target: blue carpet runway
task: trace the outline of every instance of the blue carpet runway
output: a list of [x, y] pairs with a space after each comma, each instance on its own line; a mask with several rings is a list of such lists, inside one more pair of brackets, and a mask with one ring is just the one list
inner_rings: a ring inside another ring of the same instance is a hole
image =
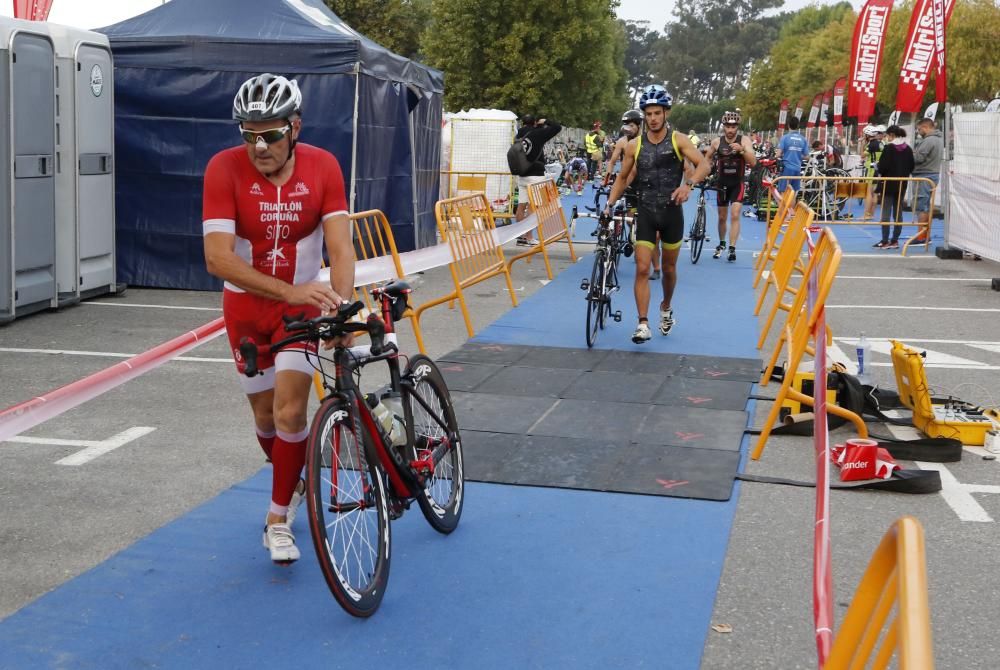
[[[296, 523], [304, 558], [289, 569], [272, 566], [260, 544], [260, 504], [266, 497], [271, 473], [267, 468], [0, 622], [0, 668], [233, 668], [303, 666], [346, 668], [374, 662], [387, 667], [440, 668], [665, 668], [685, 670], [699, 668], [739, 494], [738, 483], [729, 502], [469, 483], [464, 517], [457, 531], [447, 538], [432, 531], [415, 509], [393, 525], [394, 554], [388, 592], [380, 610], [368, 621], [355, 620], [343, 613], [328, 591], [315, 562], [304, 518]], [[696, 267], [682, 253], [675, 303], [678, 324], [669, 338], [658, 335], [641, 347], [629, 341], [636, 317], [630, 287], [635, 265], [623, 262], [623, 291], [614, 300], [624, 319], [598, 335], [597, 347], [747, 358], [757, 357], [749, 271], [764, 225], [747, 218], [739, 261], [712, 260], [708, 248]], [[583, 259], [480, 333], [476, 341], [574, 347], [584, 346], [584, 299], [578, 283], [589, 268], [589, 254], [581, 247]], [[651, 285], [654, 310], [661, 287]], [[748, 438], [744, 435], [739, 448], [745, 456]]]

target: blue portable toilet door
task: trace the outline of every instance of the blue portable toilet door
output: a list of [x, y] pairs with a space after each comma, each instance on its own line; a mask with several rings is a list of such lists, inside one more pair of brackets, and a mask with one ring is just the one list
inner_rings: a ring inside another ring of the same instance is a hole
[[78, 175], [77, 197], [80, 245], [80, 293], [87, 297], [115, 290], [115, 235], [113, 159], [114, 146], [113, 131], [114, 123], [112, 54], [107, 46], [81, 43], [76, 52], [75, 92], [76, 136]]
[[56, 306], [55, 247], [55, 83], [54, 79], [55, 61], [52, 42], [46, 36], [18, 31], [11, 40], [11, 90], [14, 166], [14, 221], [15, 315]]

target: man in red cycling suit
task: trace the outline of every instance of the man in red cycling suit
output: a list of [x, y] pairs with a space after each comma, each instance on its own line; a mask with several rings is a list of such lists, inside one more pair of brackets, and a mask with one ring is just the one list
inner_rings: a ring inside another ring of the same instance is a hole
[[[208, 272], [225, 280], [223, 310], [229, 340], [239, 373], [245, 369], [238, 350], [241, 339], [247, 336], [262, 346], [286, 337], [282, 316], [303, 314], [307, 319], [335, 309], [353, 293], [354, 263], [351, 231], [342, 173], [337, 158], [323, 149], [297, 142], [301, 129], [301, 94], [295, 81], [264, 73], [243, 83], [234, 99], [233, 118], [239, 121], [243, 145], [218, 152], [205, 170], [203, 213], [204, 249]], [[289, 527], [303, 493], [297, 490], [304, 461], [307, 430], [306, 412], [313, 372], [299, 344], [299, 350], [287, 349], [272, 357], [262, 350], [259, 359], [260, 377], [239, 376], [254, 415], [258, 441], [273, 465], [271, 501], [262, 539], [274, 562], [288, 564], [301, 556]], [[324, 241], [331, 266], [329, 283], [318, 281]]]
[[731, 262], [736, 261], [736, 246], [740, 232], [740, 218], [745, 189], [744, 179], [746, 167], [753, 167], [756, 163], [756, 158], [749, 138], [738, 133], [742, 115], [737, 111], [725, 111], [722, 118], [723, 134], [713, 140], [706, 154], [706, 159], [716, 163], [719, 242], [712, 257], [718, 259], [726, 250], [727, 221], [729, 222], [730, 244], [728, 248], [727, 260]]

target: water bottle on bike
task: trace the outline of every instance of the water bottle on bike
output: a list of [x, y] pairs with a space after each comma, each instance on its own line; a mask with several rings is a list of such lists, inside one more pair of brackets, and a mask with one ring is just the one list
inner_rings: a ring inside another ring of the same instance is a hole
[[399, 393], [386, 392], [380, 394], [372, 393], [366, 394], [365, 400], [386, 435], [393, 446], [400, 446], [406, 443], [406, 428], [402, 417], [403, 411]]

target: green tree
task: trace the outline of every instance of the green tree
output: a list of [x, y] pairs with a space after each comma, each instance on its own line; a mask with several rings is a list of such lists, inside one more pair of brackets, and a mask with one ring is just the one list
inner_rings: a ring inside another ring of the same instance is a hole
[[623, 66], [625, 55], [625, 30], [614, 14], [618, 0], [568, 0], [558, 3], [542, 3], [520, 0], [499, 3], [494, 0], [432, 0], [432, 22], [424, 36], [423, 47], [428, 63], [445, 72], [445, 106], [452, 110], [474, 107], [489, 107], [544, 114], [569, 125], [585, 126], [595, 119], [615, 120], [629, 104], [626, 92], [627, 74]]
[[805, 96], [810, 103], [815, 94], [831, 88], [837, 79], [849, 73], [850, 48], [856, 16], [849, 3], [843, 2], [836, 5], [821, 6], [808, 6], [786, 17], [779, 36], [766, 56], [753, 63], [747, 89], [739, 93], [736, 97], [745, 117], [760, 119], [754, 123], [761, 128], [776, 127], [780, 100], [788, 98], [792, 107], [799, 98]]
[[370, 39], [399, 54], [411, 58], [420, 56], [420, 40], [430, 20], [430, 8], [431, 0], [325, 0], [326, 5], [336, 14], [354, 29]]
[[688, 104], [712, 102], [728, 98], [745, 86], [751, 62], [765, 54], [782, 21], [782, 17], [765, 17], [763, 12], [783, 6], [783, 0], [679, 0], [673, 11], [676, 20], [666, 25], [664, 37], [658, 43], [654, 73], [657, 79], [665, 81], [677, 100]]
[[656, 30], [649, 30], [649, 21], [623, 21], [626, 38], [626, 45], [624, 57], [624, 66], [628, 76], [628, 88], [631, 95], [635, 96], [643, 87], [651, 82], [655, 81], [652, 70], [654, 59], [650, 57], [655, 51], [661, 35]]

